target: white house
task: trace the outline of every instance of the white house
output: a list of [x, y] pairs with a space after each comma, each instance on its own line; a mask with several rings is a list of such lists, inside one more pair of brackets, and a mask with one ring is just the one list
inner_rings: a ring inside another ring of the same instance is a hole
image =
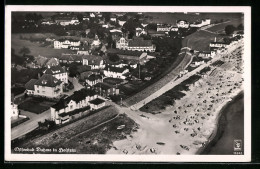
[[189, 28], [189, 22], [185, 20], [178, 20], [176, 23], [178, 28]]
[[74, 92], [73, 95], [70, 96], [60, 100], [58, 103], [52, 106], [51, 105], [50, 111], [51, 109], [51, 120], [55, 122], [57, 124], [62, 124], [67, 122], [71, 120], [79, 117], [83, 115], [91, 109], [89, 101], [94, 100], [98, 97], [95, 92], [94, 90], [82, 89]]
[[137, 28], [136, 29], [136, 35], [137, 37], [141, 35], [147, 35], [147, 31], [146, 31], [143, 29], [139, 27]]
[[139, 37], [133, 37], [133, 39], [127, 40], [123, 37], [119, 39], [116, 43], [116, 48], [125, 50], [138, 51], [147, 51], [154, 52], [156, 48], [155, 49], [155, 45], [153, 45], [151, 40], [144, 40], [143, 38]]
[[201, 57], [207, 58], [211, 57], [211, 52], [203, 51], [201, 52], [200, 52], [198, 56]]
[[67, 49], [71, 47], [73, 47], [80, 46], [81, 44], [79, 40], [67, 39], [62, 39], [54, 41], [54, 48], [56, 49], [67, 48]]
[[110, 67], [106, 67], [104, 70], [104, 75], [107, 77], [118, 78], [122, 79], [126, 79], [126, 78], [125, 74], [129, 72], [129, 69], [125, 68]]
[[171, 25], [163, 24], [157, 24], [157, 32], [169, 32], [171, 27]]
[[101, 108], [105, 106], [105, 101], [99, 98], [96, 98], [96, 99], [89, 101], [91, 110], [96, 110]]
[[55, 66], [47, 66], [49, 67], [42, 72], [45, 74], [49, 74], [65, 83], [68, 83], [68, 74], [65, 69], [66, 68], [64, 68], [59, 65]]
[[59, 97], [62, 94], [63, 90], [63, 82], [49, 74], [45, 74], [38, 79], [32, 79], [28, 82], [25, 85], [26, 90], [27, 94], [33, 95], [46, 97], [53, 98]]
[[86, 78], [86, 83], [91, 86], [93, 86], [98, 83], [103, 82], [103, 79], [101, 75], [92, 74], [91, 76], [90, 74], [90, 76]]
[[11, 119], [13, 120], [18, 119], [19, 115], [18, 105], [13, 103], [12, 102], [11, 107], [12, 105], [11, 110], [12, 108], [11, 113]]

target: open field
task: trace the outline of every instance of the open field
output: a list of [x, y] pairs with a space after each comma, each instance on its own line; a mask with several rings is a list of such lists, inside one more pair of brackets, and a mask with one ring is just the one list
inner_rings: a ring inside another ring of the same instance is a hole
[[213, 41], [214, 41], [215, 37], [218, 38], [222, 37], [221, 36], [217, 34], [212, 33], [201, 30], [198, 31], [184, 38], [182, 42], [182, 45], [190, 48], [194, 50], [203, 51], [209, 51], [209, 43]]
[[236, 19], [241, 17], [241, 14], [231, 13], [209, 13], [200, 13], [200, 15], [191, 14], [177, 13], [144, 13], [145, 16], [151, 17], [154, 19], [148, 19], [147, 21], [151, 23], [166, 23], [175, 25], [177, 20], [181, 20], [179, 19], [190, 21], [188, 22], [193, 22], [199, 19], [201, 19], [210, 18], [212, 23], [216, 22], [214, 21], [219, 21], [223, 19], [223, 20], [228, 19]]
[[244, 21], [243, 23], [243, 19], [237, 19], [233, 20], [220, 24], [213, 26], [205, 30], [207, 30], [213, 32], [218, 33], [224, 30], [227, 25], [232, 25], [236, 27], [240, 24], [242, 23], [243, 25]]
[[28, 40], [21, 40], [20, 38], [20, 34], [12, 34], [11, 43], [11, 48], [15, 49], [15, 53], [19, 55], [20, 55], [19, 52], [21, 48], [25, 47], [30, 49], [30, 51], [29, 55], [33, 55], [35, 57], [39, 55], [44, 56], [49, 58], [54, 57], [60, 56], [62, 52], [63, 53], [73, 53], [73, 51], [68, 49], [53, 49], [55, 48], [48, 46], [50, 47], [43, 47], [39, 46], [42, 44], [35, 42], [31, 42]]

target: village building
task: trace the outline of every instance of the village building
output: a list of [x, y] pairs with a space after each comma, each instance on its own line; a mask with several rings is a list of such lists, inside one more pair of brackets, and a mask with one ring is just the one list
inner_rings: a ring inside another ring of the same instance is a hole
[[129, 69], [125, 68], [122, 68], [112, 67], [109, 66], [105, 68], [104, 71], [104, 75], [107, 77], [117, 78], [122, 79], [126, 79], [126, 78], [125, 74], [129, 72]]
[[11, 105], [11, 119], [13, 120], [18, 119], [19, 115], [18, 105], [13, 103]]
[[153, 45], [151, 40], [144, 40], [143, 38], [139, 37], [133, 37], [133, 39], [127, 40], [126, 39], [122, 37], [122, 38], [118, 39], [120, 40], [116, 42], [116, 48], [125, 50], [138, 51], [147, 51], [154, 52], [155, 50], [155, 45]]
[[70, 64], [71, 63], [81, 63], [83, 62], [83, 58], [81, 58], [85, 55], [70, 54], [62, 54], [59, 59], [59, 62], [62, 63]]
[[141, 35], [147, 35], [147, 31], [142, 28], [138, 27], [137, 29], [136, 27], [136, 36], [139, 37]]
[[48, 60], [48, 58], [40, 55], [34, 58], [36, 59], [34, 60], [35, 64], [41, 67], [44, 67]]
[[81, 42], [79, 40], [67, 39], [62, 39], [54, 41], [54, 47], [55, 49], [59, 49], [63, 48], [68, 49], [71, 47], [77, 47], [81, 45]]
[[211, 52], [209, 51], [203, 51], [199, 52], [198, 56], [201, 57], [207, 58], [211, 57]]
[[65, 83], [68, 83], [68, 74], [65, 69], [66, 68], [59, 66], [61, 65], [56, 65], [58, 66], [51, 66], [50, 68], [50, 66], [45, 70], [42, 72], [45, 74], [49, 74]]
[[19, 104], [25, 100], [25, 98], [26, 88], [22, 87], [15, 87], [11, 88], [11, 99], [12, 103], [17, 104]]
[[228, 45], [227, 43], [223, 42], [210, 42], [209, 46], [212, 47], [218, 48], [225, 47]]
[[115, 15], [111, 15], [110, 17], [110, 21], [116, 22], [117, 20], [116, 16]]
[[176, 27], [172, 26], [170, 29], [170, 31], [178, 32], [178, 27]]
[[77, 55], [89, 55], [89, 51], [85, 50], [78, 50], [77, 53]]
[[118, 24], [121, 26], [123, 26], [126, 22], [126, 20], [118, 20]]
[[189, 28], [189, 22], [185, 20], [177, 20], [176, 23], [178, 28]]
[[87, 80], [85, 80], [87, 85], [92, 86], [93, 86], [98, 83], [103, 82], [103, 79], [101, 75], [91, 74], [90, 76], [85, 79]]
[[56, 66], [59, 65], [59, 59], [55, 58], [52, 58], [48, 60], [45, 65], [46, 65], [46, 67]]
[[51, 98], [55, 98], [60, 97], [63, 91], [63, 82], [49, 74], [45, 74], [38, 79], [32, 79], [28, 82], [25, 85], [27, 94], [33, 95], [35, 96], [39, 96]]
[[92, 68], [90, 69], [104, 69], [105, 67], [104, 61], [102, 57], [100, 56], [88, 55], [84, 55], [82, 56], [83, 60], [83, 65], [88, 65]]
[[167, 24], [157, 24], [157, 32], [169, 32], [171, 28], [171, 25]]
[[94, 100], [98, 97], [97, 96], [94, 90], [84, 89], [80, 89], [82, 90], [76, 91], [72, 95], [62, 99], [57, 103], [50, 108], [51, 112], [51, 120], [55, 122], [57, 124], [62, 124], [70, 121], [71, 120], [78, 118], [81, 116], [86, 114], [91, 109], [89, 101]]
[[119, 89], [115, 87], [110, 86], [104, 83], [97, 83], [94, 87], [97, 93], [98, 94], [103, 97], [105, 97], [113, 95], [118, 95], [119, 93]]
[[60, 17], [56, 17], [55, 20], [56, 23], [62, 25], [62, 26], [73, 25], [78, 25], [79, 23], [79, 19], [78, 21], [77, 17], [69, 16], [58, 16]]
[[96, 110], [101, 108], [105, 106], [105, 101], [99, 98], [96, 98], [96, 99], [89, 101], [90, 106], [91, 110]]
[[203, 19], [200, 21], [195, 22], [191, 24], [190, 23], [190, 27], [202, 27], [208, 25], [210, 25], [211, 21], [211, 19]]

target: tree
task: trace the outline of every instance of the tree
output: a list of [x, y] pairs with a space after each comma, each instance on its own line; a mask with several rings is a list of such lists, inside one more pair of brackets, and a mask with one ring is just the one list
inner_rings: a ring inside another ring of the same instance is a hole
[[111, 12], [105, 12], [104, 11], [103, 16], [105, 20], [105, 24], [106, 23], [110, 21], [110, 18]]
[[139, 20], [131, 18], [129, 20], [128, 19], [124, 25], [123, 24], [122, 31], [125, 33], [129, 32], [129, 34], [133, 35], [135, 34], [135, 30], [137, 27], [141, 27], [141, 22], [140, 24]]
[[22, 54], [23, 56], [30, 53], [31, 52], [29, 48], [24, 47], [20, 49], [19, 54]]
[[237, 27], [237, 30], [244, 30], [244, 28], [243, 24], [239, 24]]
[[227, 25], [225, 28], [225, 32], [227, 35], [231, 35], [235, 30], [235, 27], [232, 25]]
[[119, 61], [120, 59], [118, 55], [116, 54], [110, 53], [108, 56], [110, 61], [115, 62]]
[[81, 14], [77, 14], [77, 18], [79, 21], [80, 22], [84, 21], [83, 20], [83, 15]]

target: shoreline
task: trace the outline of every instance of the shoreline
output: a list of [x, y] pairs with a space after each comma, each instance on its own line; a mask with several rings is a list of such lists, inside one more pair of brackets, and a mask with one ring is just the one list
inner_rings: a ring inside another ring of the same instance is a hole
[[[228, 112], [224, 112], [225, 108], [226, 109], [236, 101], [240, 98], [243, 97], [244, 97], [244, 90], [240, 90], [235, 96], [233, 96], [231, 101], [226, 103], [220, 110], [218, 114], [218, 116], [216, 120], [217, 121], [216, 126], [214, 130], [210, 136], [208, 140], [209, 140], [204, 147], [199, 148], [197, 152], [194, 154], [199, 155], [203, 155], [208, 154], [208, 153], [211, 149], [221, 138], [223, 134], [224, 130], [224, 129], [227, 124], [226, 116]], [[224, 124], [222, 125], [220, 127], [220, 124]], [[222, 120], [224, 121], [219, 121]]]

